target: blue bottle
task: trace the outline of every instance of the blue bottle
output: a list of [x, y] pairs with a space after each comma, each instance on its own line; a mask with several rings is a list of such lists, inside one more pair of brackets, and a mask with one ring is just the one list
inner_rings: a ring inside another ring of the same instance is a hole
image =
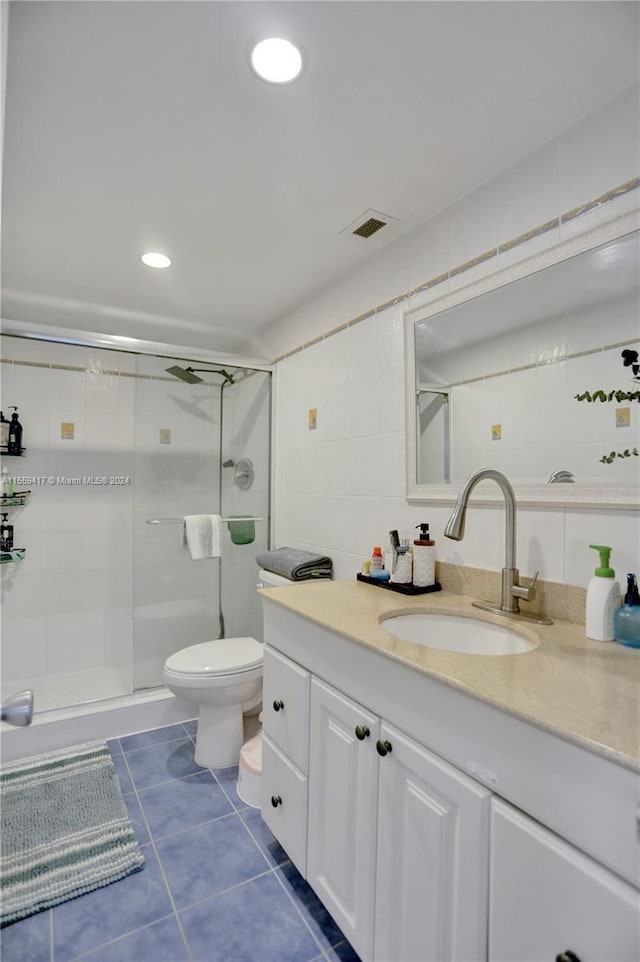
[[627, 577], [627, 588], [622, 607], [616, 611], [614, 619], [614, 628], [615, 640], [624, 645], [640, 649], [640, 595], [635, 574], [629, 573]]

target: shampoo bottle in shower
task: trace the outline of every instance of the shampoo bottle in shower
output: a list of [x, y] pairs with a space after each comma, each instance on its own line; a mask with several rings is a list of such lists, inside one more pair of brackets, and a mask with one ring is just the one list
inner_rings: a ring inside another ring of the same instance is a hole
[[7, 513], [2, 513], [2, 520], [0, 524], [0, 550], [7, 552], [12, 550], [13, 546], [13, 526], [9, 524], [7, 519], [8, 517]]
[[22, 436], [23, 430], [18, 418], [18, 410], [16, 406], [10, 420], [9, 428], [7, 454], [12, 455], [20, 455], [22, 451]]

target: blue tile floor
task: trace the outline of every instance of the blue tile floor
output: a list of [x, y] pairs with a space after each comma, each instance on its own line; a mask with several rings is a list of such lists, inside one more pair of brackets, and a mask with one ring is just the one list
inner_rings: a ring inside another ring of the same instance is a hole
[[0, 934], [1, 962], [210, 962], [359, 962], [357, 955], [266, 826], [258, 810], [243, 805], [235, 790], [236, 769], [210, 770], [200, 768], [193, 761], [196, 722], [188, 722], [108, 741], [133, 826], [146, 859], [145, 869], [111, 885], [5, 927]]

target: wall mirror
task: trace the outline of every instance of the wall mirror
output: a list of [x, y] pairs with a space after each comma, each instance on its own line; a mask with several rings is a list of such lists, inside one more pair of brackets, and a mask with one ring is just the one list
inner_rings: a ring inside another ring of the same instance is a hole
[[[476, 470], [489, 467], [502, 471], [512, 481], [519, 502], [627, 507], [640, 505], [640, 233], [636, 216], [627, 216], [567, 241], [409, 312], [404, 319], [407, 365], [407, 497], [411, 500], [454, 500], [461, 483]], [[497, 487], [481, 485], [478, 495], [492, 501], [500, 496]]]

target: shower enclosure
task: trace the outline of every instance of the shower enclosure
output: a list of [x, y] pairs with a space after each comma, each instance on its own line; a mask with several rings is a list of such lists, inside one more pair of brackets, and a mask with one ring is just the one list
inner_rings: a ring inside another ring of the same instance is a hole
[[[22, 457], [2, 456], [3, 477], [12, 477], [14, 491], [30, 491], [23, 504], [7, 507], [14, 530], [14, 546], [26, 549], [22, 562], [2, 564], [2, 694], [33, 687], [38, 713], [162, 687], [162, 668], [167, 655], [188, 645], [225, 636], [261, 635], [260, 605], [256, 590], [255, 555], [268, 547], [270, 508], [270, 430], [271, 378], [270, 371], [174, 358], [2, 335], [2, 411], [18, 405], [25, 450]], [[222, 526], [221, 557], [193, 562], [183, 542], [183, 516], [208, 513], [260, 520]]]

